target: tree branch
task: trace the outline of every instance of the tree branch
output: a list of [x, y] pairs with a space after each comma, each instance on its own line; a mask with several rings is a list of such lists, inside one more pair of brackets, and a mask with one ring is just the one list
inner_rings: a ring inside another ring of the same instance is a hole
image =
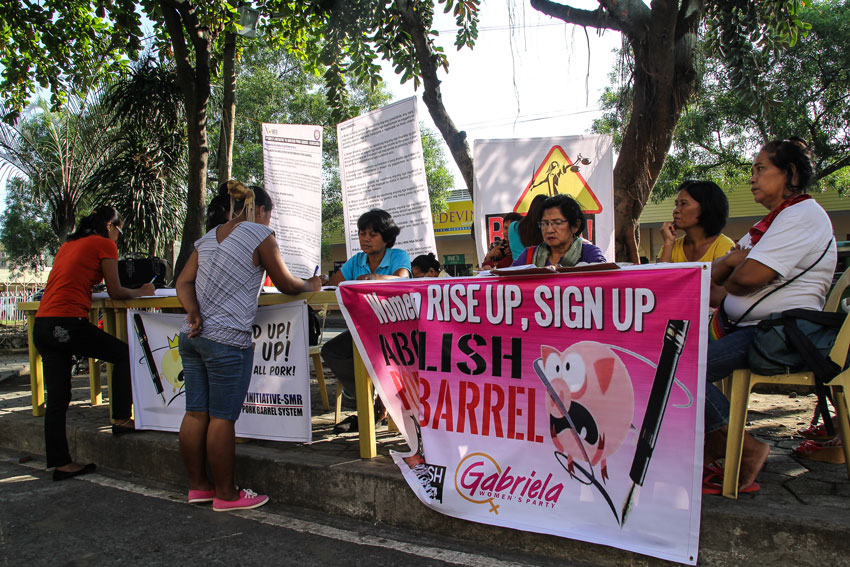
[[170, 0], [161, 0], [160, 4], [168, 33], [174, 53], [174, 58], [177, 69], [178, 75], [184, 77], [183, 85], [194, 85], [194, 71], [191, 65], [188, 49], [185, 40], [182, 23], [176, 5]]
[[435, 124], [442, 134], [463, 177], [470, 194], [473, 195], [473, 163], [466, 133], [458, 130], [445, 108], [440, 89], [440, 81], [437, 76], [438, 60], [432, 51], [427, 35], [428, 31], [418, 12], [405, 0], [399, 0], [396, 5], [400, 16], [401, 26], [410, 37], [414, 48], [414, 55], [419, 66], [423, 85], [423, 99]]
[[844, 157], [821, 169], [817, 173], [817, 180], [822, 179], [835, 172], [846, 167], [850, 167], [850, 155], [845, 155]]
[[[547, 0], [530, 0], [531, 6], [537, 10], [554, 18], [560, 19], [567, 23], [588, 27], [592, 27], [600, 29], [609, 29], [622, 32], [628, 32], [628, 20], [626, 16], [627, 7], [622, 7], [616, 12], [605, 6], [610, 2], [600, 1], [600, 7], [595, 10], [584, 10]], [[648, 10], [642, 3], [637, 2], [648, 12]], [[630, 7], [634, 2], [624, 2]], [[616, 7], [620, 4], [616, 2], [612, 2]]]

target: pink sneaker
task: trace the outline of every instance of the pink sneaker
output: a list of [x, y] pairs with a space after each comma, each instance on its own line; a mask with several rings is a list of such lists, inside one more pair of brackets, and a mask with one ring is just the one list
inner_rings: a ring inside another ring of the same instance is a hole
[[270, 498], [266, 495], [260, 495], [249, 489], [242, 489], [239, 494], [239, 498], [233, 501], [224, 500], [218, 498], [214, 498], [213, 503], [213, 511], [221, 511], [244, 510], [257, 508], [267, 503]]
[[188, 503], [192, 504], [196, 504], [212, 502], [215, 496], [215, 490], [194, 490], [190, 489], [188, 496]]

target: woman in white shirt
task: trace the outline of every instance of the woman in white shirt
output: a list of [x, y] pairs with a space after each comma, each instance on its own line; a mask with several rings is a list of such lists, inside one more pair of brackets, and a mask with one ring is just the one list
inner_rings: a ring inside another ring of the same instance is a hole
[[[822, 309], [832, 280], [837, 258], [831, 222], [826, 212], [806, 191], [815, 175], [805, 142], [799, 139], [771, 141], [764, 146], [754, 160], [750, 182], [754, 200], [768, 209], [769, 214], [752, 228], [728, 254], [714, 261], [712, 268], [712, 306], [722, 305], [729, 320], [737, 322], [737, 329], [708, 345], [706, 403], [706, 463], [723, 456], [725, 448], [725, 428], [729, 408], [728, 401], [711, 382], [726, 378], [733, 370], [748, 367], [748, 353], [755, 336], [756, 324], [773, 313], [795, 308]], [[750, 492], [758, 488], [755, 481], [769, 454], [769, 446], [746, 433], [744, 443], [738, 492]], [[781, 284], [799, 275], [797, 279], [779, 290]]]

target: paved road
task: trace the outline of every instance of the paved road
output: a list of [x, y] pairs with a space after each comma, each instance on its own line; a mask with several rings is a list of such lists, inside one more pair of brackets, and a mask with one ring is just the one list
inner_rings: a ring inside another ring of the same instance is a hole
[[469, 565], [498, 567], [529, 564], [521, 558], [488, 557], [484, 551], [432, 540], [397, 530], [339, 519], [271, 503], [259, 509], [232, 513], [214, 513], [209, 506], [191, 506], [182, 502], [184, 495], [176, 488], [107, 471], [57, 483], [38, 461], [20, 464], [15, 453], [0, 449], [0, 566], [25, 565], [163, 565], [289, 565], [402, 566]]

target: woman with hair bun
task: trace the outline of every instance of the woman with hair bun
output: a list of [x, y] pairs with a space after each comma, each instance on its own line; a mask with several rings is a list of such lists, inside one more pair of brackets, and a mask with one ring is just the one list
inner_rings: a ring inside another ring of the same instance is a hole
[[[705, 463], [710, 463], [724, 455], [729, 407], [728, 399], [711, 383], [728, 377], [735, 369], [748, 368], [748, 354], [755, 337], [757, 323], [771, 314], [794, 308], [821, 310], [830, 287], [837, 260], [837, 251], [830, 218], [821, 206], [806, 192], [815, 175], [806, 144], [799, 138], [768, 142], [754, 159], [750, 184], [754, 200], [770, 212], [751, 228], [730, 252], [713, 262], [711, 276], [711, 304], [722, 308], [736, 329], [708, 345], [707, 360]], [[744, 439], [738, 492], [751, 492], [759, 489], [756, 479], [770, 452], [770, 446], [747, 434]], [[720, 493], [721, 478], [708, 479], [704, 480], [703, 492]]]
[[112, 206], [103, 205], [81, 220], [77, 229], [58, 250], [35, 318], [33, 341], [42, 357], [47, 398], [44, 424], [47, 468], [54, 467], [53, 480], [58, 481], [95, 471], [96, 466], [93, 462], [85, 465], [72, 461], [65, 432], [66, 413], [71, 399], [72, 354], [113, 363], [112, 388], [112, 434], [117, 435], [135, 430], [131, 414], [132, 397], [130, 379], [129, 349], [126, 343], [91, 324], [88, 320], [93, 286], [105, 280], [109, 297], [116, 299], [126, 299], [154, 294], [154, 285], [146, 284], [137, 289], [126, 288], [121, 285], [118, 272], [118, 251], [116, 243], [122, 232], [122, 218]]
[[[188, 503], [212, 502], [214, 512], [256, 508], [268, 502], [268, 496], [258, 494], [248, 489], [239, 489], [234, 485], [235, 427], [251, 379], [253, 358], [252, 326], [255, 318], [259, 293], [266, 271], [280, 291], [291, 294], [320, 290], [320, 277], [303, 280], [292, 275], [286, 267], [269, 224], [273, 204], [267, 192], [259, 187], [247, 187], [239, 181], [231, 180], [226, 185], [230, 196], [229, 221], [212, 229], [195, 243], [195, 249], [177, 280], [177, 295], [188, 315], [180, 330], [179, 349], [183, 364], [186, 398], [186, 410], [179, 434], [181, 451], [189, 478]], [[208, 458], [213, 478], [212, 482], [205, 471]]]
[[[710, 262], [724, 255], [734, 246], [734, 242], [721, 232], [727, 222], [729, 209], [728, 199], [719, 186], [710, 181], [693, 180], [684, 182], [679, 186], [674, 208], [672, 222], [664, 222], [660, 230], [664, 243], [658, 257], [658, 262]], [[683, 231], [684, 235], [676, 240], [676, 231]]]

